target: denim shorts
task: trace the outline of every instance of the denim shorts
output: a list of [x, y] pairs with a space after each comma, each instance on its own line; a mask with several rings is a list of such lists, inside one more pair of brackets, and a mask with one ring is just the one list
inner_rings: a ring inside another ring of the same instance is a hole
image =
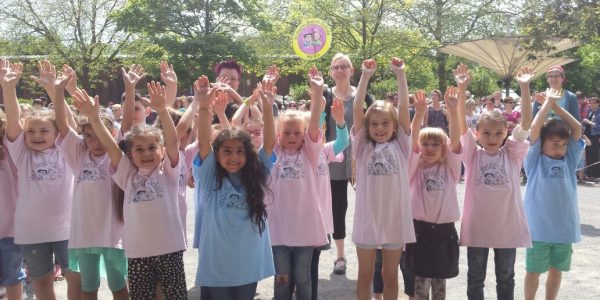
[[19, 245], [28, 268], [30, 278], [35, 279], [44, 276], [53, 271], [54, 267], [54, 263], [53, 254], [63, 271], [64, 272], [68, 271], [69, 266], [68, 261], [68, 240], [51, 242], [33, 244], [25, 244]]
[[8, 237], [0, 239], [0, 286], [12, 286], [25, 279], [26, 275], [22, 267], [23, 259], [19, 246], [15, 245], [13, 237]]
[[381, 249], [386, 250], [400, 250], [404, 249], [405, 244], [392, 244], [374, 245], [370, 245], [355, 243], [355, 246], [362, 249], [371, 250]]

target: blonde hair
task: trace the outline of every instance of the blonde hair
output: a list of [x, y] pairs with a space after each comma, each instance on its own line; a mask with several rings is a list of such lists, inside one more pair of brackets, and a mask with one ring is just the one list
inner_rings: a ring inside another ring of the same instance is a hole
[[280, 133], [285, 122], [294, 121], [301, 121], [306, 130], [306, 126], [307, 123], [306, 118], [306, 112], [299, 111], [293, 110], [286, 110], [286, 111], [279, 115], [278, 119], [277, 120], [277, 133]]
[[[84, 116], [80, 116], [77, 118], [78, 132], [79, 134], [83, 134], [86, 126], [91, 126], [90, 120], [86, 117]], [[114, 129], [114, 123], [112, 119], [108, 116], [104, 115], [100, 115], [100, 118], [105, 127], [109, 130], [109, 132], [113, 133]]]
[[498, 124], [502, 124], [506, 129], [507, 127], [507, 122], [503, 115], [499, 112], [494, 110], [495, 111], [487, 111], [483, 110], [485, 111], [480, 115], [476, 125], [476, 130], [480, 130], [479, 129], [482, 123], [486, 123], [486, 122]]
[[370, 119], [372, 118], [373, 112], [381, 112], [388, 113], [391, 118], [393, 123], [394, 129], [391, 139], [395, 139], [396, 138], [399, 125], [398, 122], [398, 118], [396, 110], [392, 103], [382, 100], [376, 100], [367, 110], [365, 114], [364, 119], [363, 126], [366, 126], [366, 131], [365, 129], [367, 140], [376, 143], [369, 134], [368, 125], [369, 127]]
[[447, 151], [448, 137], [444, 130], [440, 128], [434, 127], [428, 127], [421, 129], [419, 133], [418, 140], [419, 145], [426, 141], [433, 141], [439, 143], [442, 147], [442, 157], [440, 162], [444, 162], [447, 156]]
[[465, 104], [465, 108], [474, 107], [476, 107], [476, 104], [474, 100], [470, 99], [466, 101]]
[[35, 110], [33, 111], [32, 111], [30, 116], [29, 116], [23, 120], [23, 124], [26, 125], [29, 120], [35, 119], [52, 123], [57, 130], [58, 130], [58, 128], [56, 124], [56, 117], [54, 111], [50, 110]]
[[330, 65], [333, 65], [334, 62], [340, 59], [345, 59], [349, 61], [350, 67], [353, 67], [352, 62], [350, 58], [347, 54], [337, 52], [333, 57]]

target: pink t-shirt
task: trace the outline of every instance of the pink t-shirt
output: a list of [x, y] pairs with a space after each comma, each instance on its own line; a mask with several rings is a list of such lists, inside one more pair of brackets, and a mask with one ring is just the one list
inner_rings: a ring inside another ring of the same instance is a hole
[[187, 218], [186, 218], [188, 206], [186, 200], [187, 182], [191, 175], [191, 170], [192, 162], [195, 156], [198, 152], [197, 142], [195, 142], [186, 146], [185, 150], [180, 150], [180, 157], [184, 158], [180, 163], [180, 168], [178, 186], [178, 206], [183, 229], [187, 242]]
[[[179, 162], [175, 167], [171, 167], [171, 163], [167, 154], [157, 168], [151, 171], [138, 170], [125, 154], [121, 159], [116, 170], [111, 168], [112, 176], [118, 186], [125, 190], [124, 209], [124, 242], [125, 256], [129, 258], [136, 258], [156, 256], [186, 250], [186, 243], [178, 207], [178, 185], [180, 166]], [[183, 157], [179, 157], [179, 161], [183, 162]]]
[[462, 154], [455, 154], [446, 144], [446, 160], [442, 163], [425, 169], [420, 161], [420, 153], [413, 153], [410, 158], [409, 171], [410, 185], [412, 200], [413, 218], [422, 221], [438, 224], [449, 223], [458, 221], [460, 217], [459, 207], [457, 197], [457, 185], [460, 179]]
[[506, 248], [531, 247], [531, 241], [529, 231], [524, 212], [520, 186], [520, 174], [521, 166], [529, 147], [529, 141], [517, 141], [512, 136], [508, 138], [505, 145], [494, 155], [487, 155], [483, 148], [478, 147], [474, 136], [470, 130], [460, 138], [464, 153], [465, 175], [465, 197], [461, 229], [460, 242], [461, 246], [492, 248]]
[[411, 151], [411, 143], [410, 136], [406, 135], [402, 129], [398, 130], [397, 138], [385, 143], [375, 144], [367, 140], [364, 125], [357, 133], [353, 127], [351, 132], [352, 146], [352, 151], [356, 164], [356, 199], [352, 239], [354, 243], [359, 244], [380, 246], [386, 244], [402, 244], [415, 242], [415, 236], [410, 199], [408, 172], [408, 157]]
[[71, 129], [64, 139], [58, 137], [57, 145], [64, 155], [65, 161], [75, 176], [69, 245], [70, 249], [95, 247], [122, 248], [123, 226], [117, 217], [116, 208], [113, 198], [113, 181], [109, 173], [110, 161], [108, 154], [96, 157], [91, 154], [84, 142], [83, 138]]
[[40, 151], [31, 150], [26, 144], [24, 138], [24, 131], [12, 143], [7, 141], [6, 146], [17, 168], [18, 184], [18, 197], [15, 215], [15, 228], [14, 232], [15, 244], [32, 244], [68, 240], [70, 228], [71, 205], [73, 194], [73, 175], [71, 169], [67, 167], [62, 154], [56, 146]]
[[[0, 239], [8, 237], [14, 237], [14, 229], [15, 213], [18, 194], [17, 191], [17, 170], [13, 163], [7, 150], [5, 149], [0, 149], [3, 153], [4, 158], [0, 162], [0, 235]], [[7, 141], [5, 138], [3, 143], [7, 145]]]
[[334, 141], [325, 144], [319, 156], [319, 162], [316, 174], [316, 182], [319, 198], [319, 205], [327, 233], [333, 233], [333, 225], [332, 202], [331, 188], [328, 164], [332, 162], [342, 162], [344, 158], [343, 152], [340, 152], [337, 156], [334, 154], [333, 145]]
[[277, 161], [271, 171], [271, 181], [269, 187], [273, 194], [267, 193], [266, 201], [271, 242], [273, 246], [283, 245], [288, 246], [320, 246], [328, 243], [326, 230], [319, 204], [319, 197], [315, 180], [318, 164], [319, 155], [323, 146], [320, 136], [317, 142], [312, 142], [306, 132], [303, 146], [297, 151], [286, 151], [277, 143], [274, 150], [277, 156]]

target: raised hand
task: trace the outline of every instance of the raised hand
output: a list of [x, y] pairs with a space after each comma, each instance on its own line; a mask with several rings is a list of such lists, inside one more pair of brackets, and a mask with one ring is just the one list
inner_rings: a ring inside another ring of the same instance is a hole
[[426, 99], [425, 93], [423, 90], [419, 90], [415, 92], [414, 97], [415, 95], [415, 100], [414, 104], [415, 112], [418, 113], [424, 114], [426, 112], [428, 105]]
[[402, 59], [395, 57], [391, 59], [391, 70], [397, 75], [404, 73], [405, 69], [405, 64], [403, 60], [404, 59]]
[[0, 62], [0, 85], [4, 88], [15, 88], [21, 78], [23, 65], [21, 63], [17, 63], [11, 64], [9, 60], [3, 58]]
[[72, 95], [74, 99], [73, 104], [78, 111], [85, 116], [91, 119], [92, 118], [99, 115], [100, 108], [98, 95], [94, 98], [90, 97], [86, 91], [82, 89], [77, 89]]
[[227, 105], [228, 96], [226, 92], [220, 91], [218, 90], [213, 100], [212, 105], [213, 110], [215, 114], [219, 115], [220, 114], [225, 114], [225, 112]]
[[314, 66], [309, 69], [308, 76], [309, 82], [311, 89], [318, 90], [320, 89], [322, 91], [324, 83], [324, 80], [321, 73], [316, 67], [317, 66]]
[[541, 105], [544, 103], [546, 96], [544, 92], [536, 92], [533, 96], [534, 101], [535, 101]]
[[167, 86], [172, 85], [177, 85], [178, 79], [172, 64], [169, 64], [165, 61], [161, 61], [160, 64], [160, 69], [161, 73], [160, 75], [161, 79]]
[[546, 91], [546, 98], [550, 101], [555, 102], [559, 100], [562, 96], [563, 92], [562, 89], [556, 89], [548, 88]]
[[335, 100], [334, 98], [331, 108], [331, 115], [337, 124], [340, 125], [345, 124], [345, 109], [343, 101], [337, 98]]
[[144, 71], [144, 68], [139, 65], [135, 64], [133, 64], [127, 72], [124, 68], [121, 68], [124, 83], [126, 88], [131, 87], [135, 88], [135, 87], [140, 80], [146, 75]]
[[258, 84], [257, 87], [260, 96], [262, 101], [263, 101], [263, 107], [271, 107], [274, 103], [277, 89], [274, 85], [274, 81], [270, 80], [263, 80], [263, 82]]
[[156, 111], [166, 108], [166, 90], [164, 85], [163, 87], [160, 83], [153, 81], [147, 84], [148, 91], [150, 96], [150, 107]]
[[535, 75], [532, 68], [528, 67], [523, 67], [517, 74], [515, 78], [518, 83], [521, 84], [529, 84], [533, 79]]
[[75, 73], [70, 73], [67, 77], [60, 73], [57, 73], [56, 68], [52, 63], [47, 60], [43, 60], [38, 63], [39, 72], [41, 77], [31, 76], [31, 79], [42, 86], [46, 91], [51, 98], [51, 100], [54, 99], [55, 92], [63, 92], [67, 84], [73, 77]]
[[368, 59], [363, 61], [361, 69], [362, 69], [362, 74], [367, 76], [370, 77], [374, 74], [377, 66], [376, 61], [372, 59]]
[[71, 94], [77, 91], [77, 80], [76, 73], [69, 65], [65, 64], [64, 63], [62, 70], [62, 75], [67, 77], [71, 76], [71, 78], [67, 83], [65, 89]]
[[264, 77], [263, 76], [263, 80], [269, 80], [273, 81], [274, 85], [279, 80], [280, 76], [280, 69], [275, 65], [271, 65], [267, 70]]
[[455, 109], [457, 108], [458, 98], [458, 88], [454, 87], [455, 86], [451, 86], [446, 89], [446, 91], [444, 95], [444, 99], [446, 106], [450, 109]]
[[208, 109], [211, 105], [214, 99], [217, 88], [211, 88], [209, 81], [207, 77], [203, 75], [196, 80], [193, 85], [194, 91], [194, 96], [199, 105], [199, 109]]
[[462, 90], [466, 90], [471, 80], [471, 75], [468, 68], [465, 64], [460, 64], [453, 72], [455, 80], [459, 89]]

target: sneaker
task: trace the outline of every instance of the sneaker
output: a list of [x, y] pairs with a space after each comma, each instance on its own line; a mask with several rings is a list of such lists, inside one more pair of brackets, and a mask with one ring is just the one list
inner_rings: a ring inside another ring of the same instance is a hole
[[347, 260], [343, 257], [339, 257], [341, 258], [336, 259], [334, 263], [334, 271], [333, 269], [334, 274], [341, 275], [345, 274], [346, 272], [346, 266]]

